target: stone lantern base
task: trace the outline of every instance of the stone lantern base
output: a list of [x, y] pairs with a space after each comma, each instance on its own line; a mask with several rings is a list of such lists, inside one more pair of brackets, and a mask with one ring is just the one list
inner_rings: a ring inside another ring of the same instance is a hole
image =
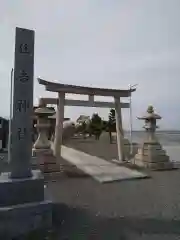
[[37, 150], [33, 151], [33, 158], [32, 163], [33, 167], [37, 167], [40, 169], [44, 176], [45, 181], [48, 180], [55, 180], [63, 175], [63, 171], [61, 170], [61, 166], [57, 163], [57, 159], [56, 158], [53, 154], [52, 150], [50, 149], [35, 149]]
[[173, 163], [169, 161], [169, 157], [170, 156], [166, 155], [166, 151], [164, 150], [159, 142], [144, 142], [142, 146], [138, 148], [138, 152], [135, 156], [134, 161], [133, 163], [141, 167], [148, 168], [152, 170], [159, 170], [172, 169], [173, 167]]

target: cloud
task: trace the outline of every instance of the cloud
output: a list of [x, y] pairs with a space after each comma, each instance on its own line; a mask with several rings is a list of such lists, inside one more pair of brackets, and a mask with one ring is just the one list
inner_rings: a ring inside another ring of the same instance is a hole
[[[180, 33], [179, 22], [180, 18], [179, 13], [180, 4], [179, 0], [169, 1], [171, 0], [125, 0], [114, 0], [110, 1], [106, 0], [68, 0], [52, 1], [51, 3], [47, 0], [32, 1], [26, 0], [13, 1], [7, 0], [2, 0], [0, 11], [0, 30], [1, 34], [0, 57], [0, 95], [6, 104], [1, 104], [0, 111], [2, 115], [9, 115], [9, 102], [10, 72], [13, 65], [14, 43], [14, 31], [16, 26], [34, 29], [36, 33], [35, 54], [35, 92], [34, 97], [36, 103], [39, 96], [56, 96], [56, 94], [45, 92], [44, 88], [37, 83], [36, 77], [40, 76], [48, 80], [57, 80], [61, 82], [72, 84], [81, 85], [117, 88], [127, 88], [129, 84], [134, 84], [138, 83], [137, 92], [133, 94], [133, 124], [135, 128], [141, 128], [142, 124], [135, 117], [145, 111], [149, 103], [153, 103], [161, 115], [163, 115], [162, 128], [179, 128], [179, 115], [177, 110], [180, 99], [179, 95], [180, 59]], [[83, 108], [74, 108], [66, 107], [66, 115], [75, 118], [80, 114], [91, 114], [95, 109]], [[123, 110], [125, 122], [123, 127], [128, 128], [128, 119], [129, 115], [128, 110]], [[97, 109], [102, 116], [107, 117], [108, 110], [102, 109]]]

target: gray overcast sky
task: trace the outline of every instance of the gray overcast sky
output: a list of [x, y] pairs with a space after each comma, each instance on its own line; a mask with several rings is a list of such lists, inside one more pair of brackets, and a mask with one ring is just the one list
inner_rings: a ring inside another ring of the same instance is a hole
[[[14, 56], [14, 47], [15, 27], [17, 26], [36, 30], [35, 57], [35, 103], [37, 100], [38, 96], [55, 96], [57, 95], [45, 92], [44, 88], [38, 85], [36, 77], [40, 76], [45, 79], [50, 80], [57, 80], [60, 82], [72, 84], [116, 88], [127, 88], [129, 84], [138, 84], [137, 92], [133, 94], [133, 120], [134, 128], [138, 129], [142, 127], [143, 123], [136, 120], [136, 116], [143, 114], [146, 109], [148, 104], [153, 104], [158, 112], [164, 118], [159, 122], [160, 128], [173, 129], [179, 129], [180, 115], [180, 97], [179, 93], [180, 79], [180, 29], [179, 25], [180, 19], [180, 0], [52, 0], [19, 0], [15, 1], [11, 0], [0, 0], [0, 34], [1, 38], [0, 53], [0, 115], [5, 116], [9, 116], [10, 71], [13, 66]], [[103, 117], [107, 118], [108, 109], [79, 108], [73, 107], [66, 107], [65, 115], [74, 119], [81, 114], [87, 114], [91, 115], [93, 111], [99, 112]], [[129, 127], [129, 110], [123, 110], [124, 125], [125, 129]]]

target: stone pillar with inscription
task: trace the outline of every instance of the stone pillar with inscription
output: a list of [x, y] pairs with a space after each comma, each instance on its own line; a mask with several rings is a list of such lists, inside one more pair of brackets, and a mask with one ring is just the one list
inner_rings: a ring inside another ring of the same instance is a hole
[[[12, 143], [10, 164], [11, 166], [11, 178], [24, 178], [32, 176], [30, 165], [31, 160], [32, 138], [32, 132], [33, 100], [33, 82], [34, 60], [34, 34], [29, 34], [30, 39], [26, 39], [26, 43], [28, 41], [29, 44], [25, 43], [17, 43], [15, 50], [15, 55], [14, 78], [14, 84], [13, 107], [12, 134]], [[16, 40], [19, 41], [18, 37]]]
[[12, 142], [10, 163], [10, 172], [5, 172], [0, 175], [0, 239], [13, 239], [21, 235], [26, 235], [34, 230], [43, 229], [47, 229], [51, 227], [52, 219], [52, 211], [50, 202], [44, 200], [44, 180], [40, 171], [38, 170], [31, 170], [32, 144], [32, 127], [33, 105], [33, 93], [34, 71], [34, 31], [20, 28], [16, 28], [15, 49], [14, 76], [13, 114], [12, 125]]

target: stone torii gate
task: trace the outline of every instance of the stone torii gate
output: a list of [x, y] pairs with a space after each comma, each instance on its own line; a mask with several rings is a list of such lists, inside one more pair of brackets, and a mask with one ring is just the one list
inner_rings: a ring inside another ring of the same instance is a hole
[[[72, 85], [51, 82], [38, 78], [39, 84], [44, 85], [46, 90], [52, 92], [58, 92], [58, 98], [41, 98], [44, 104], [57, 104], [56, 125], [55, 129], [54, 150], [54, 154], [57, 158], [61, 155], [62, 135], [63, 130], [64, 110], [65, 105], [68, 106], [79, 106], [90, 107], [111, 108], [115, 108], [116, 114], [116, 123], [117, 141], [118, 155], [119, 161], [124, 161], [124, 149], [123, 145], [124, 135], [122, 124], [122, 117], [121, 108], [128, 108], [130, 107], [129, 103], [124, 103], [120, 102], [120, 98], [127, 97], [131, 96], [132, 92], [136, 91], [136, 89], [121, 90], [115, 89], [96, 88], [92, 87], [88, 87]], [[85, 95], [88, 95], [89, 99], [85, 101], [86, 100], [81, 100], [65, 99], [65, 93]], [[100, 96], [113, 97], [115, 102], [108, 102], [94, 101], [94, 96]]]

